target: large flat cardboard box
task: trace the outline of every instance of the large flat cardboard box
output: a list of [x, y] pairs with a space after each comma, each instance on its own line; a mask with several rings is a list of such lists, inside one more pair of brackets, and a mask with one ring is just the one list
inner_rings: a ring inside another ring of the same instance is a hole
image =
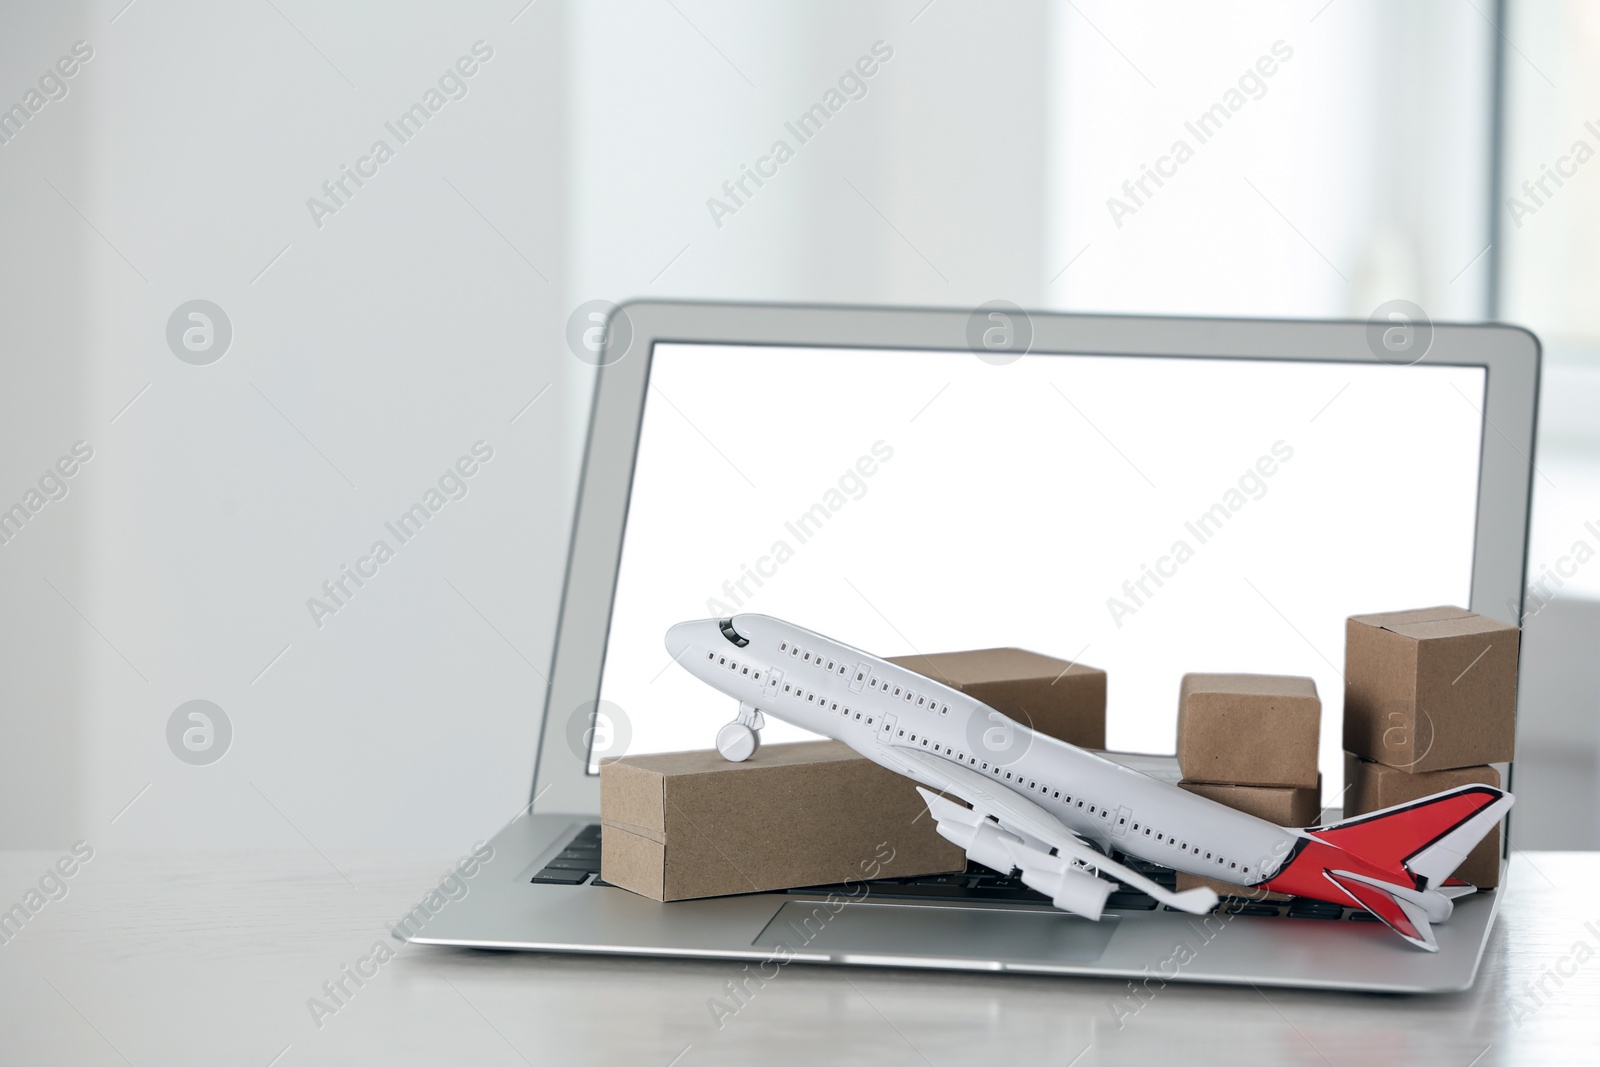
[[1181, 681], [1177, 733], [1177, 757], [1184, 778], [1193, 782], [1310, 788], [1318, 783], [1318, 752], [1321, 705], [1313, 680], [1307, 677], [1246, 674], [1186, 674]]
[[763, 745], [749, 761], [732, 764], [714, 750], [623, 757], [601, 763], [602, 879], [660, 901], [757, 892], [881, 877], [902, 877], [964, 870], [964, 851], [941, 838], [912, 782], [873, 763], [836, 740]]
[[[1180, 788], [1281, 826], [1301, 828], [1314, 825], [1318, 822], [1321, 811], [1320, 778], [1314, 787], [1269, 787], [1181, 781]], [[1271, 901], [1285, 901], [1291, 899], [1289, 895], [1258, 889], [1249, 889], [1223, 881], [1178, 871], [1177, 887], [1180, 891], [1201, 886], [1209, 887], [1221, 895]]]
[[1446, 607], [1352, 617], [1347, 620], [1343, 748], [1372, 761], [1415, 771], [1481, 766], [1513, 759], [1519, 637], [1518, 627], [1455, 607]]
[[894, 657], [889, 661], [949, 686], [1042, 733], [1080, 747], [1096, 749], [1105, 748], [1107, 675], [1103, 670], [1022, 649], [1010, 647]]
[[[1404, 803], [1463, 785], [1480, 784], [1500, 787], [1501, 775], [1494, 767], [1485, 766], [1418, 772], [1409, 772], [1345, 752], [1345, 816], [1351, 817]], [[1501, 829], [1497, 826], [1469, 854], [1454, 876], [1482, 889], [1498, 886], [1501, 867]]]

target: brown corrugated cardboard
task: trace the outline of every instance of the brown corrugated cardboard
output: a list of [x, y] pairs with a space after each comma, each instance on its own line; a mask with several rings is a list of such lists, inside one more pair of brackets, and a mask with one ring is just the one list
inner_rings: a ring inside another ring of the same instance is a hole
[[1344, 748], [1365, 758], [1399, 768], [1428, 771], [1509, 761], [1513, 755], [1519, 634], [1517, 627], [1452, 606], [1354, 617], [1347, 619], [1344, 718]]
[[730, 763], [713, 750], [627, 757], [604, 762], [601, 767], [602, 879], [662, 901], [773, 890], [879, 877], [899, 877], [962, 870], [965, 862], [963, 851], [939, 837], [912, 782], [870, 762], [836, 740], [764, 745], [748, 762]]
[[956, 689], [1046, 735], [1085, 748], [1104, 749], [1107, 675], [1100, 669], [1017, 648], [996, 648], [896, 657], [890, 661]]
[[[1320, 820], [1320, 775], [1316, 786], [1291, 788], [1188, 782], [1179, 782], [1180, 788], [1282, 826], [1303, 827], [1314, 825]], [[1288, 895], [1257, 889], [1245, 889], [1231, 883], [1179, 872], [1177, 886], [1179, 890], [1203, 886], [1211, 888], [1220, 895], [1274, 901], [1291, 900]]]
[[1317, 825], [1321, 814], [1321, 781], [1319, 775], [1316, 785], [1308, 787], [1273, 787], [1181, 781], [1178, 786], [1187, 791], [1281, 826], [1299, 828]]
[[[1362, 758], [1346, 751], [1345, 756], [1345, 817], [1352, 817], [1411, 801], [1463, 785], [1480, 784], [1500, 787], [1502, 777], [1494, 767], [1482, 766], [1422, 772], [1411, 772]], [[1454, 875], [1480, 888], [1492, 888], [1499, 884], [1501, 849], [1501, 829], [1497, 827], [1476, 846]]]
[[1321, 703], [1313, 680], [1307, 677], [1242, 674], [1186, 674], [1181, 681], [1177, 733], [1177, 758], [1185, 779], [1197, 782], [1288, 787], [1314, 787], [1318, 781], [1317, 766]]

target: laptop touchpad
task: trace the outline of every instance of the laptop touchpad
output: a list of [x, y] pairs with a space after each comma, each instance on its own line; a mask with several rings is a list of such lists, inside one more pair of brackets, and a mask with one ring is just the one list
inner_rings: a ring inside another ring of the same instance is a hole
[[797, 954], [823, 954], [845, 963], [859, 957], [969, 959], [978, 962], [1090, 962], [1099, 959], [1116, 929], [1119, 917], [1108, 914], [1097, 922], [1054, 910], [1037, 909], [1021, 910], [865, 903], [828, 904], [818, 901], [787, 901], [752, 944], [773, 949], [784, 947]]

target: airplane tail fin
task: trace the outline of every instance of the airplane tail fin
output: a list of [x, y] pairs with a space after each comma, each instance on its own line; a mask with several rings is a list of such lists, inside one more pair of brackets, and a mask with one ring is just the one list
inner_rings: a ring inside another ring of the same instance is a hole
[[1267, 883], [1270, 888], [1332, 900], [1343, 899], [1373, 915], [1413, 945], [1429, 951], [1439, 950], [1430, 924], [1448, 918], [1455, 898], [1473, 891], [1470, 885], [1450, 877], [1470, 851], [1491, 831], [1515, 799], [1500, 789], [1482, 785], [1468, 785], [1390, 808], [1303, 831], [1309, 839], [1284, 870]]
[[1486, 785], [1468, 785], [1326, 826], [1308, 829], [1308, 834], [1404, 879], [1416, 890], [1440, 889], [1483, 837], [1489, 833], [1515, 801], [1513, 795]]

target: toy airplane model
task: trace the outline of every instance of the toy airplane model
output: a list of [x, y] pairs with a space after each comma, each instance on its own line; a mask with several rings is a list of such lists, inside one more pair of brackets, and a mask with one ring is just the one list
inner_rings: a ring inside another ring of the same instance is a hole
[[847, 744], [865, 757], [918, 783], [941, 835], [965, 849], [969, 858], [1000, 871], [1018, 871], [1024, 884], [1050, 897], [1056, 907], [1097, 921], [1115, 884], [1099, 875], [1117, 879], [1174, 908], [1197, 914], [1214, 910], [1219, 898], [1208, 888], [1172, 892], [1105, 854], [1114, 851], [1174, 869], [1225, 881], [1365, 909], [1420, 949], [1439, 950], [1430, 924], [1448, 919], [1454, 898], [1476, 891], [1449, 876], [1514, 803], [1512, 795], [1486, 785], [1467, 786], [1323, 827], [1290, 829], [1250, 816], [1032, 730], [952, 688], [796, 625], [756, 613], [676, 624], [666, 634], [667, 651], [689, 672], [740, 702], [737, 718], [719, 731], [717, 748], [731, 761], [747, 760], [757, 749], [765, 713]]

